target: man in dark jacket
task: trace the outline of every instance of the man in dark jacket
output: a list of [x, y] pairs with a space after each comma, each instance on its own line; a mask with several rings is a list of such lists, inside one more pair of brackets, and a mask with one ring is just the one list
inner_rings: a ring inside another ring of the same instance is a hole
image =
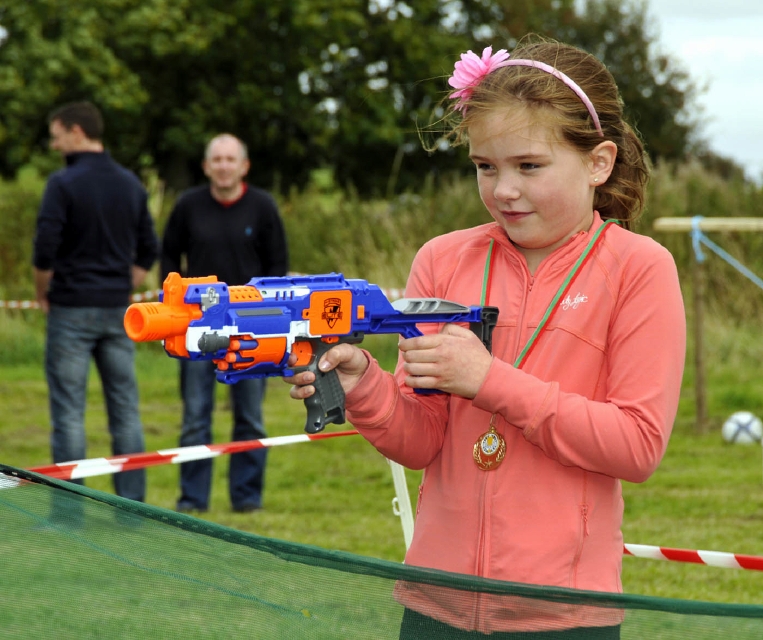
[[[288, 268], [287, 242], [276, 203], [267, 192], [243, 182], [250, 166], [244, 142], [229, 134], [222, 134], [212, 139], [207, 145], [203, 167], [210, 184], [191, 189], [181, 194], [168, 220], [163, 239], [161, 269], [163, 279], [170, 272], [177, 272], [186, 277], [201, 277], [213, 275], [229, 285], [243, 285], [256, 276], [285, 276]], [[214, 362], [180, 360], [180, 381], [184, 407], [180, 446], [206, 445], [212, 443], [212, 418], [216, 384]], [[267, 448], [230, 455], [229, 494], [233, 510], [239, 512], [253, 511], [261, 507], [264, 474]], [[233, 441], [265, 438], [261, 407], [265, 391], [265, 379], [244, 379], [230, 386], [233, 412]], [[208, 510], [211, 485], [212, 459], [181, 464], [181, 494], [177, 502], [177, 510], [185, 512], [202, 512]], [[186, 269], [181, 268], [183, 257], [187, 265]]]
[[[144, 436], [139, 414], [137, 385], [134, 368], [135, 345], [126, 335], [122, 321], [133, 289], [141, 284], [158, 256], [158, 241], [147, 205], [147, 193], [137, 177], [112, 159], [102, 143], [103, 121], [99, 110], [88, 101], [66, 104], [49, 114], [50, 147], [62, 153], [67, 166], [49, 177], [38, 216], [33, 257], [37, 300], [47, 319], [45, 368], [48, 383], [52, 431], [51, 445], [54, 463], [86, 458], [84, 419], [88, 375], [91, 358], [95, 361], [102, 383], [114, 456], [144, 451]], [[138, 470], [114, 474], [114, 489], [119, 496], [141, 501], [145, 499], [145, 470]]]

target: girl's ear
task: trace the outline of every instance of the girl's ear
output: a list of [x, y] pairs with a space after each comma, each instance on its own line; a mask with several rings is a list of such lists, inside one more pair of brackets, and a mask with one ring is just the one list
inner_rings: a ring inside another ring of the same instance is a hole
[[590, 171], [589, 180], [592, 187], [599, 186], [606, 182], [614, 167], [617, 154], [617, 147], [615, 143], [611, 141], [604, 141], [599, 144], [588, 154], [590, 162], [589, 167]]

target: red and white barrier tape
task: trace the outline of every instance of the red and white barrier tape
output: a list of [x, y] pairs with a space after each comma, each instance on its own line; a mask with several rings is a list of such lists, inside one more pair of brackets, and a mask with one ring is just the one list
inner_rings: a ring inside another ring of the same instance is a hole
[[[39, 309], [39, 303], [35, 300], [0, 300], [0, 308], [15, 309]], [[157, 290], [153, 291], [148, 291], [141, 293], [136, 293], [131, 295], [131, 302], [138, 302], [154, 300], [158, 300], [161, 290]]]
[[138, 302], [154, 300], [158, 300], [162, 290], [156, 290], [152, 291], [148, 291], [140, 293], [136, 293], [131, 295], [131, 302]]
[[763, 571], [763, 557], [702, 550], [691, 550], [632, 544], [624, 544], [624, 554], [642, 558], [701, 564], [718, 567]]
[[8, 301], [0, 300], [0, 308], [17, 309], [28, 309], [32, 308], [36, 309], [40, 307], [37, 301], [27, 300], [10, 300]]
[[200, 445], [103, 458], [86, 459], [31, 468], [27, 470], [63, 480], [71, 480], [94, 476], [111, 474], [165, 464], [176, 464], [257, 449], [358, 434], [356, 430], [337, 432], [327, 432], [315, 434], [301, 434], [219, 444]]
[[[115, 473], [165, 464], [175, 464], [257, 449], [358, 434], [357, 429], [348, 431], [292, 435], [246, 441], [176, 448], [114, 457], [89, 459], [30, 468], [31, 471], [59, 479], [68, 480]], [[763, 557], [704, 550], [692, 550], [624, 543], [623, 555], [649, 559], [700, 564], [717, 567], [763, 571]]]
[[[0, 300], [0, 309], [4, 308], [11, 309], [38, 309], [40, 304], [35, 300]], [[156, 290], [139, 293], [131, 294], [131, 302], [141, 302], [145, 301], [158, 300], [161, 290]], [[404, 296], [404, 289], [398, 288], [388, 288], [380, 287], [385, 296], [392, 302]]]

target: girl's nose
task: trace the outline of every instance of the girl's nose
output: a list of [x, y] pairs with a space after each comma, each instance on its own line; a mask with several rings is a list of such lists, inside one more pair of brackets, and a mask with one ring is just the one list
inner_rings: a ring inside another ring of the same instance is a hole
[[520, 196], [520, 190], [517, 182], [511, 175], [504, 175], [498, 177], [495, 185], [494, 196], [497, 200], [508, 202], [518, 199]]

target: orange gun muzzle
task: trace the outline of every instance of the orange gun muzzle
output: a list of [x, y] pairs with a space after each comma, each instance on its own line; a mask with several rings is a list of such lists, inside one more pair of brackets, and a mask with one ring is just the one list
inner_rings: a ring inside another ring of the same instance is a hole
[[125, 313], [124, 324], [127, 335], [135, 342], [144, 342], [158, 340], [165, 340], [165, 350], [174, 355], [189, 356], [185, 346], [185, 334], [191, 321], [202, 317], [202, 311], [196, 305], [170, 305], [159, 302], [145, 302], [131, 304]]
[[133, 341], [140, 342], [158, 340], [185, 333], [191, 320], [200, 318], [202, 314], [200, 309], [195, 309], [190, 305], [185, 305], [181, 308], [175, 307], [159, 302], [148, 302], [144, 303], [135, 303], [129, 306], [125, 314], [124, 323], [127, 334]]

